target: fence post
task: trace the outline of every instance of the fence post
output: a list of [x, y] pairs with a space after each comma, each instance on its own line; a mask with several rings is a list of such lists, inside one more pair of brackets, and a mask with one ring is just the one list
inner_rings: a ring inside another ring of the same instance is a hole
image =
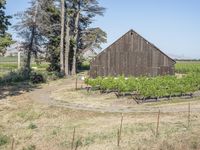
[[21, 65], [21, 52], [18, 52], [18, 69], [20, 69]]
[[15, 150], [14, 149], [15, 138], [13, 137], [11, 145], [11, 150]]
[[159, 133], [159, 129], [160, 119], [160, 108], [158, 112], [157, 122], [156, 133], [156, 137], [157, 137]]
[[121, 120], [120, 127], [118, 131], [118, 138], [117, 143], [118, 141], [117, 145], [120, 146], [121, 136], [123, 123], [123, 114], [121, 114]]
[[76, 130], [74, 126], [73, 135], [71, 146], [71, 150], [73, 150], [74, 146], [75, 134]]
[[190, 103], [188, 103], [188, 129], [190, 126]]

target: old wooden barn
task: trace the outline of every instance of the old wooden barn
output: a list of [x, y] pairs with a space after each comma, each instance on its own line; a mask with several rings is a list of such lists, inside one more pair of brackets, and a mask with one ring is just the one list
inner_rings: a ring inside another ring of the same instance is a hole
[[147, 76], [170, 75], [174, 75], [174, 69], [175, 61], [168, 56], [164, 53], [158, 48], [154, 45], [149, 42], [133, 30], [131, 30], [128, 32], [115, 42], [103, 51], [92, 60], [90, 66], [90, 73], [89, 71], [90, 77], [94, 78], [98, 76], [116, 76], [120, 75], [131, 76]]

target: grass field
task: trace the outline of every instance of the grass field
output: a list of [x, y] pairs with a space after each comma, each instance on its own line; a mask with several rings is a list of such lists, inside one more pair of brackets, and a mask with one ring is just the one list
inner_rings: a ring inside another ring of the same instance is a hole
[[[45, 102], [43, 99], [39, 99], [36, 96], [37, 101], [35, 101], [33, 96], [35, 93], [28, 92], [18, 96], [10, 97], [0, 102], [0, 117], [2, 118], [0, 121], [0, 149], [4, 150], [11, 149], [12, 143], [14, 143], [14, 149], [19, 150], [71, 150], [72, 144], [74, 144], [73, 149], [88, 150], [131, 150], [135, 149], [158, 150], [183, 150], [196, 150], [200, 149], [200, 131], [199, 127], [200, 123], [200, 113], [192, 110], [200, 106], [200, 102], [198, 98], [190, 101], [191, 106], [190, 123], [188, 127], [188, 102], [165, 103], [167, 104], [159, 103], [155, 104], [158, 111], [159, 107], [166, 108], [170, 108], [176, 110], [182, 107], [187, 111], [185, 112], [161, 112], [160, 119], [160, 124], [158, 130], [158, 135], [156, 135], [157, 120], [158, 114], [157, 112], [140, 112], [124, 113], [123, 118], [121, 137], [120, 146], [117, 146], [117, 131], [120, 127], [121, 117], [121, 113], [112, 112], [112, 113], [97, 111], [92, 111], [69, 109]], [[41, 86], [42, 89], [52, 87], [53, 91], [51, 91], [52, 98], [60, 96], [58, 99], [68, 103], [72, 103], [76, 102], [80, 104], [90, 103], [92, 108], [103, 105], [105, 107], [112, 104], [116, 107], [122, 106], [121, 108], [125, 107], [124, 103], [118, 104], [117, 99], [111, 95], [102, 95], [98, 93], [88, 93], [74, 90], [74, 79], [67, 79], [52, 82], [48, 85]], [[149, 106], [149, 109], [155, 109], [155, 105], [145, 104], [139, 106], [141, 110], [145, 107]], [[134, 107], [139, 105], [134, 104], [129, 104], [129, 107]], [[75, 137], [73, 143], [73, 133], [75, 127]]]
[[[29, 87], [30, 85], [19, 83], [13, 86], [0, 87], [0, 150], [14, 149], [19, 150], [73, 150], [77, 149], [84, 150], [169, 150], [200, 150], [200, 97], [180, 99], [179, 98], [168, 101], [164, 101], [153, 103], [142, 104], [138, 105], [133, 99], [127, 98], [121, 98], [117, 99], [114, 93], [108, 94], [100, 94], [97, 90], [89, 93], [85, 90], [75, 90], [76, 78], [71, 78], [52, 81], [47, 84]], [[123, 116], [120, 145], [117, 147], [118, 133], [121, 123], [121, 112], [123, 112]], [[78, 81], [78, 87], [85, 87], [83, 81]], [[181, 62], [180, 66], [186, 69], [185, 64], [192, 64], [187, 62]], [[159, 108], [161, 110], [159, 126], [158, 125], [158, 112]], [[6, 69], [6, 61], [0, 64]], [[73, 139], [74, 127], [75, 129], [75, 134]], [[14, 68], [15, 66], [10, 65]]]
[[[18, 66], [17, 62], [17, 58], [16, 56], [10, 57], [12, 56], [8, 57], [1, 57], [0, 55], [0, 76], [2, 76], [8, 73], [8, 72], [17, 70]], [[44, 70], [48, 67], [48, 63], [44, 62], [43, 62], [40, 64], [38, 64], [33, 61], [31, 65], [33, 67], [38, 69], [36, 70]], [[21, 60], [21, 66], [23, 66], [23, 57]]]
[[177, 61], [177, 64], [175, 65], [176, 71], [177, 73], [181, 73], [183, 74], [191, 72], [195, 72], [200, 73], [200, 61]]

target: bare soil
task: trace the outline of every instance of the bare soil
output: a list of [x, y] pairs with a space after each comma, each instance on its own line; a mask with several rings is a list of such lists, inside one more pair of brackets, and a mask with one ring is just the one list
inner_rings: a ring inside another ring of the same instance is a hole
[[85, 85], [83, 81], [78, 80], [78, 87], [83, 89], [81, 90], [75, 90], [75, 79], [71, 78], [70, 79], [66, 79], [53, 82], [47, 85], [45, 85], [40, 88], [30, 92], [26, 94], [31, 100], [35, 101], [49, 105], [66, 108], [79, 110], [83, 110], [99, 112], [118, 112], [122, 113], [139, 112], [157, 112], [159, 108], [163, 112], [169, 113], [172, 112], [188, 112], [188, 103], [190, 103], [192, 107], [191, 112], [200, 112], [200, 102], [198, 97], [192, 98], [177, 98], [167, 101], [155, 102], [144, 104], [137, 104], [133, 99], [129, 98], [117, 98], [114, 93], [106, 94], [101, 94], [97, 91], [98, 92], [89, 92], [89, 94], [85, 88], [84, 90]]

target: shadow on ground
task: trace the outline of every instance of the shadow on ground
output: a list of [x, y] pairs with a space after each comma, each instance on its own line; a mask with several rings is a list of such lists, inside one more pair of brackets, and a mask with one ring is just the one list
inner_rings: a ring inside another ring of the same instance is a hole
[[40, 87], [37, 85], [32, 84], [29, 82], [18, 82], [20, 83], [16, 83], [9, 85], [0, 85], [0, 100], [4, 99], [10, 96], [16, 96], [24, 93], [25, 92], [29, 92], [35, 90], [33, 89], [37, 89]]

